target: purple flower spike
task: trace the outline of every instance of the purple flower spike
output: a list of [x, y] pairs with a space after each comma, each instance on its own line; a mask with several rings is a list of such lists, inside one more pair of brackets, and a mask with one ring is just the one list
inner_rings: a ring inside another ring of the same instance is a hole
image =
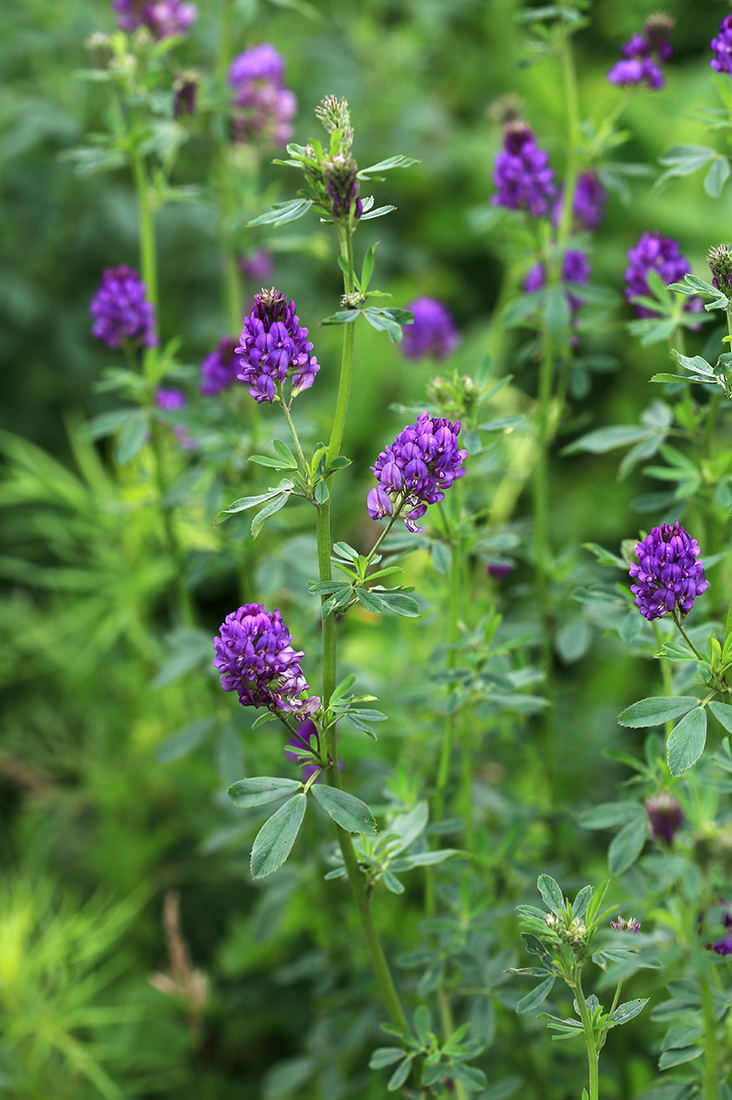
[[645, 805], [652, 837], [659, 842], [671, 848], [675, 835], [684, 824], [685, 818], [681, 806], [675, 798], [668, 793], [662, 792], [647, 799]]
[[663, 13], [658, 13], [647, 20], [642, 32], [634, 34], [622, 48], [623, 58], [607, 74], [608, 81], [618, 86], [628, 86], [645, 84], [652, 90], [658, 90], [664, 87], [665, 79], [660, 64], [669, 60], [673, 52], [669, 38], [674, 25], [673, 21]]
[[118, 27], [125, 31], [133, 31], [143, 26], [148, 28], [156, 39], [185, 34], [196, 20], [199, 14], [195, 5], [185, 0], [113, 0], [113, 9], [118, 15]]
[[284, 60], [270, 44], [264, 43], [238, 55], [233, 61], [229, 70], [229, 80], [235, 91], [234, 106], [238, 109], [234, 122], [234, 136], [236, 140], [245, 141], [261, 138], [279, 146], [286, 145], [294, 133], [291, 121], [297, 112], [297, 100], [293, 93], [282, 85], [285, 65]]
[[406, 525], [411, 532], [422, 531], [415, 521], [424, 515], [428, 506], [444, 499], [445, 491], [456, 479], [464, 475], [463, 464], [468, 450], [458, 450], [457, 439], [460, 429], [460, 422], [451, 423], [447, 418], [431, 418], [426, 410], [418, 418], [416, 423], [405, 428], [392, 445], [385, 447], [371, 468], [379, 484], [369, 492], [367, 501], [369, 515], [376, 520], [393, 514], [395, 500], [410, 509], [402, 514]]
[[405, 308], [413, 312], [414, 320], [404, 326], [401, 348], [407, 358], [416, 360], [429, 356], [436, 359], [446, 359], [458, 344], [460, 339], [449, 311], [443, 303], [431, 297], [420, 297], [409, 303]]
[[508, 122], [504, 130], [504, 147], [496, 156], [493, 181], [498, 190], [492, 198], [492, 203], [512, 209], [523, 209], [536, 218], [547, 213], [550, 201], [554, 196], [553, 170], [549, 166], [547, 154], [537, 146], [533, 132], [525, 123], [516, 120]]
[[[648, 273], [652, 270], [658, 271], [665, 285], [682, 279], [690, 270], [690, 266], [686, 258], [681, 254], [678, 242], [673, 239], [662, 237], [656, 232], [643, 232], [636, 246], [628, 251], [629, 266], [625, 272], [626, 287], [625, 292], [626, 299], [630, 301], [637, 296], [649, 296]], [[698, 313], [703, 307], [703, 301], [697, 297], [686, 297], [684, 307], [685, 311]], [[637, 316], [644, 318], [658, 316], [655, 312], [633, 302]]]
[[717, 36], [711, 40], [710, 45], [714, 55], [710, 61], [711, 66], [716, 72], [732, 74], [732, 15], [727, 15], [721, 22]]
[[640, 611], [649, 621], [662, 617], [678, 608], [679, 613], [684, 616], [691, 610], [695, 597], [708, 589], [702, 562], [697, 560], [700, 550], [696, 540], [691, 538], [677, 520], [673, 525], [665, 524], [655, 528], [634, 548], [640, 564], [630, 564], [630, 577], [638, 582], [630, 587]]
[[201, 363], [199, 389], [204, 396], [216, 396], [228, 388], [236, 381], [240, 367], [239, 361], [236, 355], [237, 340], [229, 337], [224, 337], [219, 342], [217, 349], [209, 354]]
[[180, 388], [174, 387], [158, 387], [155, 393], [155, 403], [157, 407], [163, 410], [178, 410], [186, 407], [187, 401], [185, 394]]
[[246, 604], [227, 616], [214, 643], [215, 656], [214, 664], [220, 673], [221, 685], [225, 691], [236, 691], [242, 705], [274, 709], [294, 713], [304, 718], [313, 713], [320, 704], [319, 698], [301, 699], [301, 693], [309, 689], [299, 661], [304, 652], [294, 650], [290, 633], [277, 609], [269, 614], [261, 604]]
[[149, 348], [159, 343], [155, 331], [155, 313], [153, 304], [147, 300], [145, 284], [137, 271], [123, 264], [116, 268], [105, 268], [100, 285], [90, 304], [89, 311], [94, 320], [91, 331], [93, 335], [112, 348], [120, 348], [124, 340], [137, 341]]
[[259, 403], [266, 401], [272, 403], [275, 396], [275, 385], [289, 378], [295, 392], [310, 388], [320, 367], [312, 353], [313, 344], [307, 340], [309, 330], [299, 326], [294, 300], [287, 303], [282, 293], [275, 288], [257, 293], [250, 317], [245, 318], [240, 345], [235, 348], [236, 355], [240, 357], [238, 379], [248, 384], [250, 395]]

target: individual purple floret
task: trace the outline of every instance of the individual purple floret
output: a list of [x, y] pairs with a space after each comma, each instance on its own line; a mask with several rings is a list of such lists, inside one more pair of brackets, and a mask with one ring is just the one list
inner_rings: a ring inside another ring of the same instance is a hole
[[[690, 266], [686, 258], [681, 254], [678, 242], [674, 239], [663, 237], [657, 232], [643, 232], [636, 246], [628, 251], [629, 266], [625, 272], [626, 287], [625, 292], [626, 299], [631, 302], [636, 297], [649, 295], [648, 274], [653, 269], [658, 272], [665, 285], [681, 280], [690, 270]], [[685, 299], [684, 310], [690, 312], [698, 312], [704, 307], [700, 297], [692, 296]], [[659, 316], [656, 312], [637, 303], [633, 303], [637, 316], [645, 318]]]
[[555, 194], [553, 171], [549, 166], [547, 154], [537, 146], [532, 130], [523, 122], [516, 120], [507, 123], [504, 129], [504, 147], [496, 156], [493, 181], [498, 190], [492, 198], [492, 203], [512, 209], [523, 209], [536, 218], [545, 215]]
[[[562, 265], [562, 282], [583, 285], [590, 281], [591, 273], [591, 268], [587, 254], [579, 250], [567, 250], [564, 255]], [[529, 294], [542, 290], [546, 283], [546, 274], [543, 262], [538, 262], [528, 272], [524, 282], [524, 288]], [[576, 313], [583, 303], [576, 296], [569, 294], [568, 296], [571, 312]]]
[[297, 111], [297, 100], [293, 93], [282, 85], [284, 73], [284, 60], [270, 44], [264, 43], [240, 54], [233, 61], [229, 70], [229, 80], [235, 91], [234, 106], [239, 109], [234, 121], [234, 137], [240, 141], [248, 141], [260, 137], [282, 147], [290, 140], [294, 132], [291, 122]]
[[242, 274], [253, 282], [262, 285], [272, 276], [274, 266], [272, 254], [264, 249], [259, 249], [253, 253], [239, 258], [239, 266]]
[[714, 55], [710, 61], [711, 66], [716, 72], [732, 74], [732, 14], [723, 17], [717, 36], [711, 40], [710, 45]]
[[460, 422], [451, 423], [447, 418], [432, 418], [426, 410], [418, 418], [415, 424], [405, 428], [391, 445], [387, 446], [371, 468], [379, 484], [368, 492], [368, 513], [374, 520], [393, 515], [395, 501], [400, 511], [405, 504], [410, 510], [401, 513], [407, 527], [412, 532], [422, 531], [415, 521], [424, 515], [428, 506], [444, 499], [445, 490], [450, 487], [455, 479], [464, 476], [462, 465], [468, 450], [458, 450], [457, 439], [460, 429]]
[[446, 306], [440, 300], [425, 296], [411, 301], [405, 308], [413, 312], [414, 320], [403, 327], [403, 337], [401, 349], [407, 358], [417, 360], [427, 356], [437, 359], [446, 359], [459, 343], [459, 336], [452, 317]]
[[155, 331], [155, 313], [153, 304], [147, 300], [145, 284], [137, 271], [124, 264], [116, 268], [105, 268], [100, 285], [90, 304], [89, 312], [94, 319], [91, 331], [94, 336], [113, 348], [119, 348], [125, 340], [136, 341], [147, 347], [155, 346], [158, 341]]
[[685, 818], [681, 806], [675, 798], [668, 793], [662, 792], [647, 799], [645, 805], [652, 837], [659, 842], [671, 848], [675, 835], [684, 824]]
[[625, 919], [622, 917], [618, 917], [616, 921], [611, 921], [611, 927], [614, 931], [623, 932], [640, 933], [640, 923], [634, 918]]
[[113, 0], [113, 10], [117, 13], [119, 29], [126, 31], [133, 31], [143, 26], [148, 28], [156, 39], [185, 34], [199, 16], [196, 6], [186, 0]]
[[674, 23], [669, 17], [662, 13], [658, 13], [647, 20], [642, 32], [634, 34], [622, 48], [623, 57], [607, 74], [608, 81], [618, 86], [627, 86], [645, 84], [652, 90], [658, 90], [664, 87], [665, 80], [660, 64], [670, 59], [673, 52], [669, 39]]
[[[578, 179], [575, 188], [573, 204], [573, 219], [575, 229], [589, 232], [595, 230], [602, 221], [607, 194], [598, 177], [594, 172], [583, 173]], [[555, 226], [559, 226], [562, 210], [563, 193], [561, 189], [553, 208], [552, 221]]]
[[246, 604], [227, 616], [214, 641], [215, 657], [213, 663], [220, 673], [221, 686], [226, 691], [236, 691], [243, 706], [262, 706], [287, 712], [291, 711], [303, 718], [313, 714], [320, 704], [319, 698], [301, 699], [301, 695], [308, 687], [300, 663], [303, 652], [294, 650], [290, 633], [279, 611], [267, 612], [261, 604]]
[[701, 560], [697, 560], [700, 550], [696, 540], [691, 538], [677, 520], [673, 525], [665, 524], [655, 528], [634, 548], [640, 564], [630, 564], [630, 577], [638, 582], [630, 586], [637, 605], [647, 620], [655, 620], [677, 610], [683, 617], [691, 610], [695, 598], [709, 587]]
[[215, 396], [227, 389], [236, 381], [240, 367], [239, 361], [236, 355], [237, 340], [229, 337], [223, 337], [219, 342], [217, 349], [205, 357], [201, 364], [199, 390], [205, 396]]
[[310, 387], [320, 367], [312, 353], [313, 344], [307, 340], [309, 330], [299, 326], [294, 300], [287, 303], [282, 293], [274, 287], [257, 293], [251, 314], [245, 319], [240, 344], [234, 351], [240, 357], [238, 379], [250, 385], [249, 393], [258, 403], [274, 401], [276, 385], [289, 378], [293, 387], [293, 394]]

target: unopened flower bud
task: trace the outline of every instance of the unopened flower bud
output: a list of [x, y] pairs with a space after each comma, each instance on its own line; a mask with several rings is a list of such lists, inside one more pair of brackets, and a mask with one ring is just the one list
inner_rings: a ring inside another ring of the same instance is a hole
[[347, 101], [343, 98], [339, 100], [333, 95], [328, 95], [322, 99], [320, 104], [315, 110], [316, 116], [329, 134], [337, 130], [341, 131], [341, 150], [345, 153], [351, 146], [353, 139], [353, 130]]
[[362, 211], [362, 203], [359, 197], [359, 187], [356, 162], [350, 154], [345, 153], [326, 160], [323, 165], [326, 183], [326, 190], [332, 204], [332, 213], [334, 218], [348, 218], [352, 212], [355, 219], [360, 218]]
[[662, 792], [647, 799], [645, 805], [652, 837], [656, 840], [670, 847], [675, 835], [684, 823], [685, 819], [681, 806], [675, 798], [666, 792]]
[[108, 69], [113, 56], [113, 49], [110, 36], [101, 32], [95, 32], [85, 41], [85, 46], [91, 55], [94, 67], [101, 70]]
[[707, 259], [712, 275], [712, 281], [714, 286], [727, 296], [728, 300], [732, 300], [732, 259], [728, 245], [722, 244], [709, 250]]
[[195, 114], [198, 87], [200, 79], [198, 72], [188, 70], [179, 74], [173, 85], [173, 116], [177, 119], [187, 115]]
[[611, 921], [611, 927], [614, 931], [621, 932], [640, 933], [640, 923], [634, 918], [628, 918], [618, 917], [616, 921]]

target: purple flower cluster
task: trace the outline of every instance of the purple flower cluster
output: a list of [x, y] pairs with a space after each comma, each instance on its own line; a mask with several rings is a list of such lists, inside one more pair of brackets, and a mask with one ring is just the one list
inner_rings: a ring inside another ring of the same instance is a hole
[[147, 27], [157, 40], [186, 33], [197, 18], [198, 14], [196, 6], [186, 0], [113, 0], [113, 10], [117, 13], [119, 29], [126, 31], [133, 31], [143, 26]]
[[261, 137], [275, 145], [283, 146], [290, 140], [294, 132], [291, 122], [297, 112], [297, 100], [293, 93], [283, 86], [284, 60], [271, 44], [263, 43], [234, 57], [229, 70], [229, 80], [234, 90], [234, 106], [238, 109], [234, 122], [234, 138], [240, 141], [249, 141]]
[[223, 337], [215, 350], [205, 357], [200, 366], [200, 375], [199, 390], [205, 396], [215, 396], [227, 389], [236, 381], [240, 367], [239, 361], [236, 355], [237, 341], [229, 337]]
[[635, 552], [640, 564], [630, 564], [630, 575], [637, 583], [631, 585], [631, 591], [635, 596], [637, 606], [648, 620], [655, 620], [676, 609], [684, 616], [691, 610], [695, 597], [708, 589], [702, 562], [697, 560], [700, 550], [697, 541], [691, 538], [677, 520], [673, 525], [666, 524], [653, 528], [645, 538], [636, 544]]
[[[691, 268], [687, 260], [681, 253], [679, 243], [673, 239], [660, 236], [659, 232], [643, 232], [636, 246], [628, 251], [629, 266], [625, 272], [626, 287], [625, 292], [626, 299], [631, 302], [634, 298], [649, 295], [648, 274], [651, 270], [657, 271], [666, 285], [684, 278]], [[700, 298], [693, 296], [685, 298], [684, 311], [697, 312], [704, 307]], [[645, 318], [657, 316], [656, 312], [633, 302], [637, 316]]]
[[669, 39], [673, 26], [673, 21], [663, 14], [658, 14], [648, 19], [641, 33], [637, 33], [622, 47], [623, 59], [617, 62], [607, 74], [608, 81], [618, 86], [628, 86], [645, 84], [652, 90], [658, 90], [664, 87], [665, 79], [660, 64], [670, 59], [673, 52]]
[[294, 650], [290, 633], [279, 611], [267, 612], [261, 604], [246, 604], [227, 616], [214, 641], [215, 658], [213, 663], [220, 673], [221, 686], [226, 691], [236, 691], [242, 705], [290, 711], [304, 718], [315, 712], [320, 704], [318, 697], [303, 700], [299, 697], [308, 687], [300, 663], [303, 652]]
[[146, 347], [155, 346], [158, 341], [155, 331], [155, 312], [152, 303], [147, 300], [145, 284], [137, 271], [123, 264], [116, 268], [105, 268], [100, 285], [90, 304], [89, 311], [94, 320], [91, 331], [93, 335], [112, 348], [119, 348], [125, 340], [139, 341]]
[[380, 519], [393, 514], [393, 501], [398, 499], [398, 507], [408, 506], [409, 510], [403, 516], [407, 528], [413, 532], [422, 531], [415, 521], [424, 515], [428, 505], [441, 501], [454, 480], [465, 475], [462, 466], [467, 450], [458, 450], [457, 439], [460, 429], [460, 422], [451, 423], [447, 418], [432, 418], [426, 410], [418, 418], [415, 424], [405, 428], [391, 445], [387, 446], [371, 468], [379, 484], [368, 492], [368, 512], [372, 519]]
[[348, 153], [340, 153], [325, 161], [323, 165], [327, 194], [331, 202], [331, 213], [335, 219], [348, 219], [352, 213], [355, 220], [360, 219], [362, 212], [362, 201], [359, 195], [358, 167], [355, 159]]
[[732, 74], [732, 14], [726, 16], [721, 22], [717, 36], [711, 40], [710, 46], [714, 54], [710, 62], [711, 67], [718, 72]]
[[545, 215], [555, 194], [553, 171], [549, 166], [547, 154], [537, 146], [533, 132], [525, 123], [515, 120], [507, 123], [504, 132], [504, 144], [495, 161], [493, 181], [498, 190], [492, 198], [492, 203], [512, 209], [521, 209], [536, 217]]
[[[591, 276], [591, 268], [587, 254], [579, 250], [567, 250], [563, 256], [562, 267], [562, 282], [580, 285], [587, 284]], [[524, 288], [527, 292], [532, 293], [542, 289], [546, 282], [546, 271], [543, 262], [538, 262], [528, 272], [524, 282]], [[568, 294], [571, 312], [576, 313], [583, 303], [576, 296]]]
[[[589, 232], [597, 228], [602, 220], [607, 194], [598, 177], [595, 173], [589, 172], [581, 175], [577, 180], [573, 202], [573, 216], [575, 228]], [[561, 189], [553, 209], [552, 219], [553, 225], [558, 226], [561, 217], [563, 193]]]
[[668, 793], [662, 792], [646, 800], [645, 807], [652, 837], [670, 848], [675, 835], [684, 823], [685, 819], [681, 806], [675, 798]]
[[240, 358], [238, 379], [250, 385], [249, 393], [259, 403], [274, 400], [275, 386], [289, 377], [294, 390], [299, 392], [310, 387], [320, 367], [312, 353], [313, 344], [307, 340], [309, 330], [299, 326], [294, 300], [287, 303], [282, 293], [275, 288], [257, 293], [251, 315], [245, 318], [240, 345], [234, 350]]
[[444, 304], [436, 299], [424, 296], [414, 300], [404, 307], [414, 313], [414, 320], [404, 326], [401, 349], [407, 358], [417, 360], [428, 356], [437, 359], [444, 359], [450, 355], [459, 342], [459, 337], [450, 313]]

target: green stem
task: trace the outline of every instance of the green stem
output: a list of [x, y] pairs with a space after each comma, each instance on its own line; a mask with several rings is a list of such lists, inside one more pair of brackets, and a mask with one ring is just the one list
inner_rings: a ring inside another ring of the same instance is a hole
[[574, 983], [574, 991], [583, 1028], [588, 1058], [589, 1080], [589, 1100], [599, 1100], [599, 1054], [596, 1043], [596, 1039], [592, 1023], [592, 1018], [583, 993], [581, 982], [581, 970], [580, 966], [575, 966]]
[[675, 610], [673, 615], [673, 619], [679, 631], [698, 659], [702, 661], [706, 661], [706, 658], [700, 652], [691, 640], [684, 628], [680, 620], [677, 616]]
[[297, 454], [301, 464], [301, 468], [304, 476], [307, 478], [308, 468], [299, 438], [290, 414], [289, 408], [282, 395], [282, 387], [280, 383], [277, 388], [281, 406], [283, 410], [288, 426], [296, 448]]
[[[670, 662], [662, 658], [660, 662], [661, 666], [662, 677], [664, 693], [665, 697], [673, 697], [672, 673], [671, 673]], [[653, 620], [653, 630], [657, 645], [660, 651], [663, 645], [663, 640], [657, 620]], [[666, 737], [668, 738], [673, 729], [674, 724], [673, 720], [666, 723]]]
[[719, 1075], [717, 1055], [717, 1029], [711, 988], [708, 973], [701, 974], [699, 980], [704, 1026], [704, 1047], [705, 1051], [704, 1070], [704, 1100], [718, 1100], [719, 1090]]
[[[146, 286], [147, 299], [153, 304], [156, 330], [159, 326], [157, 268], [154, 223], [144, 159], [138, 151], [132, 154], [132, 167], [136, 190], [138, 207], [140, 242], [140, 269], [142, 278]], [[144, 370], [147, 377], [152, 378], [156, 360], [156, 348], [145, 348], [144, 359]]]
[[579, 99], [575, 67], [570, 34], [565, 29], [560, 42], [560, 55], [567, 113], [567, 124], [568, 146], [563, 188], [563, 201], [558, 233], [558, 240], [560, 255], [572, 231], [573, 206], [579, 167], [578, 160], [578, 149], [581, 139], [579, 108]]
[[[458, 529], [453, 540], [449, 574], [447, 642], [448, 646], [446, 664], [448, 672], [454, 670], [456, 662], [456, 645], [459, 639], [460, 590], [461, 580], [461, 541]], [[456, 727], [456, 716], [450, 705], [455, 688], [454, 684], [449, 683], [445, 721], [436, 782], [435, 821], [441, 821], [444, 809], [444, 796], [449, 780], [453, 745]], [[452, 492], [457, 492], [459, 487], [455, 486]]]
[[[381, 995], [392, 1021], [406, 1032], [410, 1030], [373, 918], [366, 883], [360, 870], [351, 835], [336, 824], [336, 832], [356, 907]], [[354, 326], [349, 324], [344, 327], [343, 353], [336, 408], [327, 457], [329, 465], [338, 457], [345, 425], [353, 366]], [[323, 708], [327, 707], [336, 684], [337, 664], [337, 649], [335, 615], [331, 614], [322, 623], [323, 664], [322, 689]], [[321, 582], [331, 579], [330, 495], [326, 502], [318, 506], [316, 528], [319, 577]], [[341, 789], [338, 759], [336, 724], [326, 729], [326, 750], [330, 765], [325, 774], [330, 786]], [[350, 233], [338, 227], [341, 252], [347, 264], [344, 282], [346, 294], [353, 289], [353, 254]]]

